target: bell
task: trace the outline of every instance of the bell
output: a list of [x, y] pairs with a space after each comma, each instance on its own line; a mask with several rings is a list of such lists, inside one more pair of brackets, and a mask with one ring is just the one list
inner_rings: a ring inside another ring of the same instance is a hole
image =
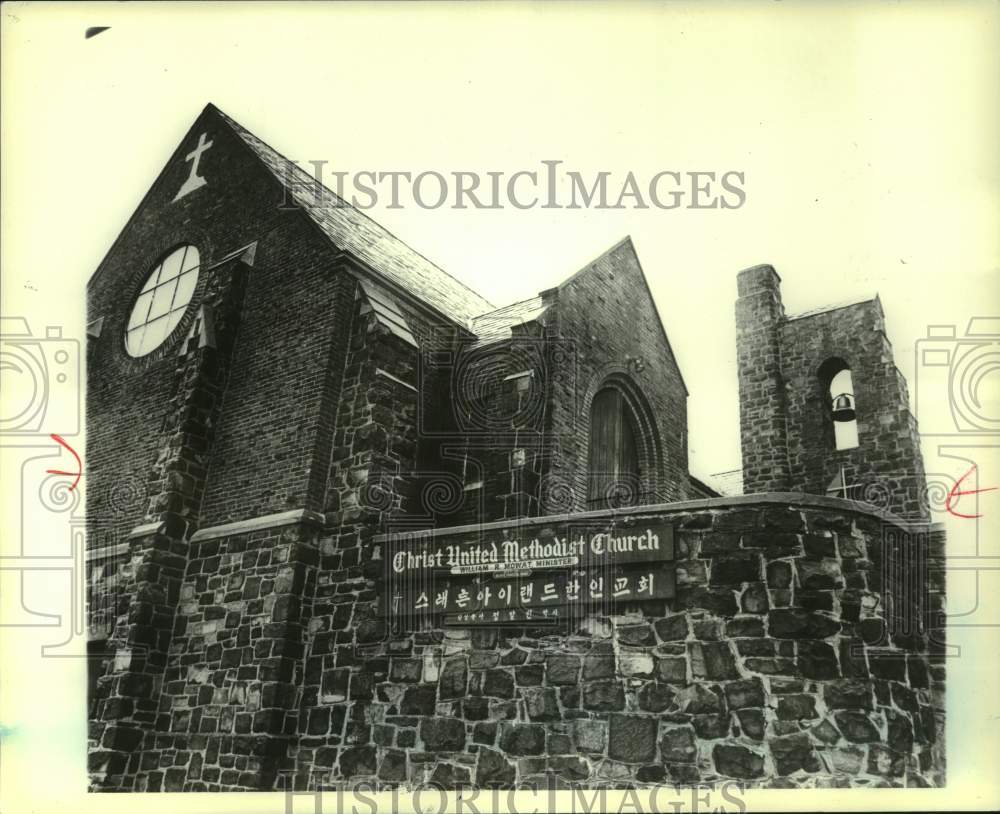
[[856, 417], [853, 396], [847, 393], [843, 393], [834, 397], [832, 404], [832, 417], [835, 422], [848, 422], [853, 421]]

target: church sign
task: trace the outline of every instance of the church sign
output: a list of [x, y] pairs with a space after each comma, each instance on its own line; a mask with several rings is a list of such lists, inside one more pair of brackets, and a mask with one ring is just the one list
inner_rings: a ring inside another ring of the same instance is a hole
[[609, 612], [617, 603], [674, 597], [675, 589], [673, 526], [655, 520], [647, 522], [620, 518], [540, 524], [522, 520], [490, 530], [472, 530], [429, 537], [406, 533], [387, 535], [383, 553], [385, 573], [379, 596], [379, 608], [382, 615], [413, 617], [444, 615], [446, 623], [471, 625], [553, 620], [568, 613]]

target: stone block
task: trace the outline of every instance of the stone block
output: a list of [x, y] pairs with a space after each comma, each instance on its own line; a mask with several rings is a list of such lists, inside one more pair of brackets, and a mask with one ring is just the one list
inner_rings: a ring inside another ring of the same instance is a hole
[[798, 662], [800, 671], [804, 677], [817, 680], [828, 680], [840, 677], [840, 670], [836, 654], [832, 646], [820, 641], [804, 640], [798, 643]]
[[894, 654], [874, 654], [869, 654], [869, 664], [872, 675], [878, 678], [903, 682], [906, 682], [906, 657], [904, 653]]
[[608, 754], [610, 758], [625, 763], [648, 763], [655, 758], [657, 727], [656, 717], [614, 714], [609, 717], [609, 733]]
[[559, 777], [569, 781], [579, 781], [587, 779], [590, 775], [590, 767], [587, 761], [577, 756], [561, 755], [563, 756], [550, 757], [547, 762], [547, 768], [551, 771], [555, 772]]
[[676, 763], [694, 763], [697, 755], [697, 749], [694, 729], [690, 727], [667, 728], [662, 734], [660, 745], [662, 761]]
[[573, 732], [576, 743], [577, 751], [588, 753], [603, 753], [607, 743], [608, 724], [604, 721], [587, 719], [578, 719], [573, 722]]
[[467, 692], [468, 669], [465, 656], [453, 656], [446, 660], [441, 670], [439, 681], [439, 690], [441, 699], [456, 699], [464, 697]]
[[741, 595], [740, 602], [741, 610], [746, 613], [757, 614], [762, 614], [768, 611], [770, 604], [767, 590], [762, 583], [750, 583]]
[[436, 717], [422, 720], [419, 729], [420, 736], [427, 751], [460, 751], [464, 749], [466, 736], [466, 725], [461, 719]]
[[741, 727], [745, 735], [751, 739], [759, 741], [763, 740], [765, 732], [765, 721], [762, 709], [742, 709], [736, 712]]
[[750, 779], [762, 777], [764, 773], [764, 756], [742, 746], [725, 744], [716, 744], [712, 751], [713, 761], [717, 772], [723, 776]]
[[736, 679], [740, 677], [732, 651], [728, 642], [723, 642], [690, 643], [692, 671], [695, 678], [706, 678], [719, 681]]
[[423, 664], [420, 659], [404, 658], [392, 658], [390, 675], [391, 680], [401, 682], [418, 682], [421, 677], [423, 669]]
[[768, 745], [778, 775], [788, 775], [800, 770], [812, 773], [820, 771], [821, 766], [808, 735], [804, 733], [800, 733], [772, 739]]
[[501, 728], [500, 737], [500, 748], [509, 754], [518, 756], [531, 755], [539, 755], [544, 752], [545, 742], [545, 729], [542, 725], [528, 724], [504, 723]]
[[666, 771], [664, 765], [655, 764], [644, 766], [638, 768], [636, 774], [636, 780], [641, 783], [663, 784], [666, 780]]
[[834, 716], [837, 726], [846, 740], [856, 743], [876, 742], [880, 740], [879, 730], [865, 713], [852, 711], [837, 711]]
[[547, 683], [551, 685], [571, 685], [579, 683], [580, 661], [579, 656], [559, 654], [547, 656], [546, 665], [546, 675]]
[[376, 774], [376, 754], [375, 747], [369, 745], [346, 748], [341, 755], [339, 764], [342, 775], [347, 779], [358, 776]]
[[701, 641], [718, 641], [721, 636], [721, 621], [714, 618], [695, 620], [693, 623], [693, 629], [694, 637]]
[[764, 692], [761, 680], [756, 678], [730, 682], [724, 685], [724, 690], [730, 709], [736, 710], [751, 707], [762, 707], [764, 703]]
[[404, 782], [407, 778], [407, 766], [406, 753], [399, 750], [388, 750], [383, 758], [377, 775], [380, 780], [391, 782]]
[[711, 586], [736, 585], [746, 582], [755, 582], [761, 579], [760, 555], [755, 552], [740, 552], [727, 555], [719, 555], [712, 558], [710, 582]]
[[675, 692], [666, 684], [654, 681], [647, 684], [641, 688], [637, 695], [637, 701], [640, 709], [650, 712], [662, 712], [671, 706]]
[[787, 720], [814, 719], [817, 715], [814, 696], [805, 694], [784, 695], [778, 699], [777, 716], [779, 720]]
[[906, 763], [904, 754], [898, 753], [879, 744], [875, 743], [869, 747], [867, 769], [868, 773], [890, 778], [902, 777], [905, 772]]
[[460, 766], [455, 766], [451, 764], [440, 763], [435, 768], [430, 779], [430, 783], [433, 787], [441, 789], [451, 789], [460, 788], [468, 784], [470, 780], [470, 772], [468, 768]]
[[792, 659], [786, 658], [769, 658], [749, 657], [745, 659], [744, 665], [748, 671], [760, 673], [764, 675], [793, 675], [796, 671], [795, 663]]
[[509, 787], [514, 783], [516, 772], [515, 766], [500, 753], [490, 748], [480, 747], [476, 772], [476, 786], [483, 788]]
[[676, 696], [676, 701], [683, 712], [690, 714], [718, 714], [724, 711], [723, 703], [719, 695], [701, 684], [693, 684], [679, 691]]
[[816, 561], [803, 559], [797, 563], [798, 579], [801, 587], [808, 590], [829, 589], [844, 587], [843, 576], [839, 562], [833, 558]]
[[475, 723], [473, 730], [473, 743], [480, 744], [493, 745], [495, 741], [498, 728], [498, 722]]
[[698, 737], [703, 740], [711, 740], [726, 737], [729, 733], [730, 720], [728, 715], [723, 714], [721, 715], [694, 715], [691, 720]]
[[822, 741], [828, 744], [836, 744], [840, 739], [840, 734], [832, 723], [827, 719], [825, 719], [810, 730], [813, 736]]
[[780, 609], [773, 610], [768, 614], [770, 635], [779, 638], [804, 639], [822, 639], [833, 635], [840, 631], [840, 623], [828, 617], [798, 609]]
[[502, 698], [513, 698], [514, 694], [514, 680], [511, 674], [507, 670], [499, 669], [486, 670], [482, 691], [484, 695]]
[[664, 657], [659, 660], [657, 669], [660, 679], [672, 683], [687, 684], [687, 660], [682, 657], [678, 658], [674, 657]]
[[891, 709], [886, 711], [888, 730], [887, 742], [890, 748], [901, 753], [910, 753], [912, 749], [914, 740], [913, 728], [909, 718], [904, 714]]
[[647, 624], [639, 625], [628, 625], [618, 628], [617, 635], [619, 642], [628, 646], [650, 646], [655, 644], [651, 627]]
[[654, 627], [657, 637], [664, 642], [677, 641], [686, 639], [688, 635], [688, 620], [686, 614], [677, 614], [663, 619], [659, 619], [654, 622]]
[[501, 656], [500, 664], [506, 666], [514, 666], [524, 664], [527, 659], [528, 654], [526, 650], [519, 648], [514, 648]]
[[846, 679], [828, 683], [824, 687], [823, 694], [826, 705], [832, 709], [872, 709], [871, 685], [867, 682]]
[[436, 688], [432, 685], [420, 685], [406, 688], [400, 707], [402, 715], [434, 715], [436, 707]]
[[618, 681], [601, 681], [590, 683], [584, 686], [583, 697], [583, 705], [585, 709], [595, 711], [617, 711], [625, 709], [625, 700], [623, 686]]
[[524, 698], [528, 717], [533, 721], [554, 721], [562, 718], [555, 689], [547, 687], [524, 687], [521, 691]]
[[[651, 677], [655, 669], [655, 663], [653, 657], [647, 652], [621, 652], [619, 655], [619, 667], [623, 675], [630, 677]], [[550, 673], [550, 683], [552, 683]]]
[[462, 715], [465, 719], [470, 721], [485, 720], [489, 717], [489, 699], [482, 697], [466, 697], [461, 702]]
[[757, 617], [737, 617], [726, 622], [725, 633], [727, 639], [746, 637], [764, 637], [764, 628], [763, 621]]

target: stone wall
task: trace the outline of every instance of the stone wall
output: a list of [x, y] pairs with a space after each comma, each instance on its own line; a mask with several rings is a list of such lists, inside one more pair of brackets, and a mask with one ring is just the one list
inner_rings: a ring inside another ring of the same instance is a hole
[[916, 635], [897, 636], [882, 613], [896, 587], [883, 581], [883, 538], [904, 536], [914, 548], [928, 545], [924, 531], [841, 500], [765, 494], [729, 502], [719, 499], [627, 510], [632, 515], [670, 520], [676, 529], [676, 598], [623, 605], [612, 616], [584, 616], [567, 628], [397, 629], [376, 614], [380, 537], [364, 548], [364, 560], [347, 565], [330, 530], [304, 517], [277, 528], [217, 530], [191, 544], [183, 570], [171, 559], [178, 603], [172, 643], [161, 671], [125, 681], [136, 698], [124, 709], [116, 679], [101, 679], [92, 729], [96, 786], [132, 790], [214, 790], [279, 788], [286, 782], [306, 790], [364, 778], [378, 784], [509, 785], [532, 780], [614, 786], [736, 780], [763, 787], [943, 785], [944, 680], [940, 619], [926, 614]]
[[[569, 350], [562, 368], [572, 365], [572, 376], [562, 375], [553, 388], [548, 406], [553, 450], [545, 475], [551, 482], [542, 507], [542, 514], [589, 509], [587, 482], [591, 402], [597, 390], [612, 377], [618, 377], [634, 395], [640, 435], [639, 444], [656, 450], [641, 475], [641, 504], [685, 499], [691, 496], [688, 466], [687, 390], [631, 239], [626, 238], [557, 287], [541, 294], [551, 304], [546, 317], [546, 336], [563, 343]], [[571, 499], [566, 499], [564, 488], [569, 487]], [[643, 419], [650, 425], [644, 432]]]
[[[924, 470], [915, 417], [910, 412], [906, 382], [896, 365], [886, 333], [885, 317], [878, 299], [788, 318], [781, 302], [780, 279], [770, 265], [749, 268], [739, 274], [736, 313], [744, 489], [746, 493], [792, 489], [822, 495], [843, 467], [859, 498], [902, 516], [925, 520], [929, 517]], [[857, 412], [858, 447], [836, 450], [829, 394], [820, 375], [821, 366], [830, 359], [840, 359], [851, 368]]]
[[[810, 492], [822, 492], [843, 465], [865, 500], [904, 516], [925, 519], [929, 517], [924, 470], [916, 419], [910, 411], [907, 383], [893, 360], [893, 350], [886, 334], [885, 318], [878, 298], [869, 301], [788, 320], [781, 326], [783, 375], [788, 391], [787, 423], [790, 482]], [[832, 357], [842, 358], [850, 365], [857, 408], [858, 447], [836, 451], [833, 438], [833, 423], [829, 416], [829, 397], [816, 373], [821, 364]]]
[[423, 400], [433, 394], [434, 403], [424, 402], [423, 420], [420, 425], [421, 469], [467, 490], [457, 509], [438, 517], [449, 525], [593, 509], [588, 503], [591, 402], [602, 386], [614, 386], [622, 393], [635, 417], [640, 469], [638, 482], [620, 481], [630, 503], [652, 503], [700, 496], [705, 493], [690, 480], [687, 463], [687, 392], [631, 241], [625, 239], [557, 287], [542, 292], [528, 322], [512, 321], [509, 337], [490, 335], [486, 341], [459, 331], [442, 332], [420, 345], [424, 361], [418, 378]]

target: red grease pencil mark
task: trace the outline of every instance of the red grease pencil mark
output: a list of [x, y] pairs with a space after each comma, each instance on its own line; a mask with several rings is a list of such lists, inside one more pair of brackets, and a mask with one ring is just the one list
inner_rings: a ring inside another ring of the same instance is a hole
[[952, 499], [964, 495], [978, 494], [983, 492], [994, 491], [998, 487], [959, 491], [959, 487], [965, 479], [977, 469], [977, 465], [973, 464], [969, 471], [958, 480], [947, 497], [945, 507], [948, 512], [954, 516], [966, 519], [972, 519], [982, 517], [982, 514], [964, 514], [954, 511], [952, 507]]
[[65, 475], [75, 478], [69, 489], [70, 492], [76, 487], [82, 474], [82, 463], [80, 458], [73, 448], [60, 436], [56, 434], [51, 434], [51, 438], [67, 449], [73, 456], [76, 460], [78, 467], [78, 471], [74, 473], [60, 470], [45, 470], [49, 474]]

